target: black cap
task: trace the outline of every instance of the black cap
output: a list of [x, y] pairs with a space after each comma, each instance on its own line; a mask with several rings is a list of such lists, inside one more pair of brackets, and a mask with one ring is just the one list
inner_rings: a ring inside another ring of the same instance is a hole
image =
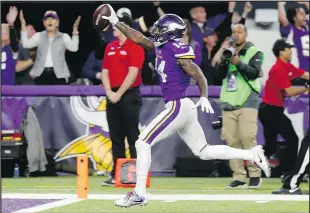
[[125, 13], [122, 15], [124, 16], [119, 18], [119, 22], [123, 22], [124, 23], [130, 27], [132, 27], [133, 23], [133, 22], [130, 16], [129, 16]]
[[284, 51], [285, 48], [291, 48], [295, 46], [291, 44], [288, 43], [288, 41], [287, 43], [285, 39], [277, 39], [279, 40], [275, 40], [277, 41], [275, 42], [272, 50], [275, 56], [278, 57], [279, 57], [280, 53], [280, 51]]

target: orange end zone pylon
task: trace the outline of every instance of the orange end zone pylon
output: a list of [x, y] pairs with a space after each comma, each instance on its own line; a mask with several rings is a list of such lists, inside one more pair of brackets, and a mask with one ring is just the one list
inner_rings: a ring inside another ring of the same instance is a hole
[[[115, 174], [115, 187], [118, 188], [131, 188], [135, 187], [136, 183], [136, 159], [132, 159], [121, 158], [117, 159]], [[146, 185], [146, 187], [150, 187], [150, 171], [148, 174]]]
[[87, 199], [88, 195], [88, 156], [84, 155], [86, 156], [77, 156], [77, 195], [79, 199]]

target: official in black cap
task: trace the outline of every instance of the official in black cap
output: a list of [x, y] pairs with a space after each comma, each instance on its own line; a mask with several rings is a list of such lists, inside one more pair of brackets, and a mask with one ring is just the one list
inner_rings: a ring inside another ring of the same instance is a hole
[[293, 87], [291, 81], [299, 77], [304, 79], [309, 80], [309, 73], [296, 67], [290, 63], [292, 53], [291, 51], [292, 45], [288, 43], [283, 39], [279, 39], [275, 43], [272, 50], [277, 59], [276, 63], [272, 67], [269, 73], [269, 76], [265, 86], [263, 97], [263, 101], [260, 105], [259, 110], [259, 118], [264, 128], [265, 146], [265, 151], [268, 158], [275, 154], [278, 134], [280, 134], [285, 140], [287, 144], [287, 147], [284, 154], [285, 158], [281, 164], [281, 169], [284, 175], [292, 171], [296, 162], [298, 146], [298, 137], [289, 118], [284, 113], [284, 100], [285, 96], [294, 96], [305, 93], [308, 89], [307, 86], [303, 87]]

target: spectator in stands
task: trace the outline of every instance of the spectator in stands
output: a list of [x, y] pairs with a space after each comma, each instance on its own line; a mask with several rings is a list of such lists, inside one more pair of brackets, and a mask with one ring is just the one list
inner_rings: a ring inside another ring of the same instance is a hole
[[231, 29], [232, 29], [233, 24], [241, 24], [245, 25], [245, 21], [248, 15], [252, 10], [253, 7], [252, 6], [250, 2], [246, 2], [244, 6], [244, 11], [242, 15], [242, 18], [239, 19], [238, 22], [233, 22], [233, 12], [236, 6], [236, 2], [230, 2], [229, 7], [229, 11], [225, 19], [216, 30], [218, 38], [218, 40], [216, 46], [213, 47], [211, 52], [210, 53], [210, 58], [212, 59], [216, 54], [221, 47], [226, 38], [230, 36], [232, 33]]
[[[214, 84], [217, 85], [222, 85], [222, 78], [219, 73], [225, 73], [227, 69], [227, 67], [225, 67], [225, 63], [221, 64], [222, 58], [223, 50], [229, 46], [229, 42], [230, 40], [229, 36], [231, 35], [231, 28], [236, 24], [240, 24], [245, 25], [245, 22], [248, 15], [252, 10], [253, 6], [250, 2], [246, 2], [244, 6], [244, 10], [242, 16], [243, 17], [235, 18], [234, 17], [233, 13], [230, 13], [218, 29], [217, 34], [219, 34], [218, 39], [218, 41], [215, 47], [213, 47], [211, 52], [210, 53], [210, 57], [212, 60], [210, 65], [216, 69], [216, 73], [214, 75]], [[233, 5], [231, 2], [231, 9], [234, 9]], [[217, 52], [214, 54], [215, 50]]]
[[[184, 43], [189, 45], [193, 48], [195, 55], [194, 63], [200, 66], [202, 61], [201, 48], [199, 45], [199, 43], [193, 39], [192, 35], [191, 26], [190, 22], [186, 19], [183, 19], [186, 25], [186, 31], [183, 38], [184, 42]], [[191, 81], [191, 85], [195, 85], [197, 82], [192, 77]]]
[[287, 143], [287, 148], [285, 151], [285, 158], [283, 163], [281, 166], [284, 174], [292, 171], [296, 161], [298, 149], [298, 137], [289, 118], [284, 113], [284, 95], [295, 96], [307, 92], [307, 83], [305, 88], [296, 88], [292, 87], [291, 81], [299, 76], [309, 81], [309, 73], [301, 69], [297, 68], [289, 62], [291, 60], [292, 54], [291, 48], [294, 47], [285, 41], [285, 39], [280, 39], [275, 42], [272, 51], [277, 58], [276, 62], [269, 72], [269, 77], [266, 83], [263, 97], [263, 101], [260, 105], [259, 112], [259, 118], [264, 128], [265, 144], [265, 149], [267, 157], [269, 157], [273, 154], [275, 154], [278, 133], [284, 138]]
[[[190, 11], [190, 15], [192, 19], [191, 27], [192, 29], [193, 39], [198, 42], [202, 49], [203, 45], [204, 46], [203, 42], [204, 32], [207, 29], [213, 31], [215, 31], [221, 24], [224, 20], [226, 18], [227, 14], [221, 14], [211, 17], [207, 19], [207, 14], [205, 8], [202, 6], [195, 6], [197, 7], [193, 7]], [[232, 13], [235, 7], [236, 3], [237, 2], [229, 2], [228, 11], [230, 13]]]
[[18, 14], [18, 11], [16, 7], [10, 7], [7, 15], [6, 18], [8, 24], [1, 24], [1, 43], [2, 47], [1, 66], [1, 84], [4, 85], [15, 85], [15, 68], [16, 62], [18, 55], [18, 50], [19, 50], [16, 32], [14, 27], [14, 23]]
[[[102, 66], [102, 81], [107, 97], [107, 119], [109, 127], [110, 136], [112, 143], [112, 150], [114, 166], [111, 175], [110, 179], [102, 183], [102, 185], [110, 185], [114, 186], [115, 180], [114, 181], [116, 162], [118, 158], [125, 158], [125, 137], [127, 137], [131, 157], [136, 158], [135, 142], [138, 138], [139, 134], [139, 127], [138, 129], [140, 109], [142, 104], [142, 100], [139, 87], [142, 82], [141, 71], [144, 61], [144, 52], [143, 48], [131, 41], [120, 31], [114, 26], [114, 37], [119, 38], [106, 46]], [[132, 21], [130, 17], [125, 15], [118, 20], [129, 26], [132, 26]]]
[[187, 27], [185, 32], [184, 39], [184, 43], [189, 45], [193, 48], [195, 55], [194, 63], [200, 66], [202, 61], [201, 51], [200, 50], [201, 48], [198, 42], [194, 40], [192, 34], [191, 25], [189, 21], [187, 19], [183, 19]]
[[[221, 49], [221, 53], [222, 63], [226, 72], [220, 75], [224, 78], [220, 96], [221, 106], [223, 119], [222, 138], [230, 147], [248, 149], [257, 145], [256, 137], [258, 128], [257, 121], [260, 88], [259, 77], [262, 72], [261, 68], [263, 61], [263, 53], [256, 47], [252, 43], [247, 41], [247, 30], [246, 26], [237, 23], [232, 30], [232, 36], [235, 41], [230, 44], [231, 47], [235, 48], [235, 54], [232, 50], [232, 55], [223, 57], [223, 53], [226, 48]], [[243, 160], [230, 160], [230, 166], [233, 172], [233, 180], [226, 188], [246, 188], [248, 187], [245, 181], [247, 174], [246, 169], [245, 171]], [[258, 188], [261, 184], [261, 170], [255, 166], [254, 167], [249, 161], [247, 166], [250, 178], [249, 184], [249, 188]]]
[[94, 85], [98, 85], [102, 83], [101, 78], [102, 80], [102, 74], [101, 76], [102, 68], [102, 62], [104, 54], [104, 53], [107, 43], [105, 42], [103, 33], [101, 32], [98, 37], [99, 37], [99, 41], [97, 46], [95, 50], [91, 52], [87, 60], [82, 68], [82, 72], [81, 75], [82, 77], [90, 79], [93, 83]]
[[[282, 37], [287, 39], [287, 41], [295, 46], [292, 50], [292, 59], [291, 63], [296, 67], [305, 70], [309, 73], [309, 62], [310, 64], [309, 55], [309, 14], [307, 15], [305, 10], [302, 5], [297, 5], [292, 8], [288, 9], [287, 14], [285, 8], [285, 2], [278, 2], [279, 19], [281, 27], [280, 28], [280, 32]], [[298, 80], [293, 82], [293, 84], [299, 84], [297, 85], [303, 84], [303, 81]], [[302, 2], [307, 8], [309, 11], [309, 2]]]
[[65, 58], [65, 51], [68, 50], [74, 52], [78, 51], [79, 39], [78, 33], [78, 28], [80, 21], [81, 17], [79, 16], [76, 20], [73, 26], [73, 33], [72, 40], [68, 34], [59, 32], [59, 18], [56, 11], [49, 10], [44, 14], [43, 21], [45, 31], [35, 33], [30, 39], [28, 39], [26, 29], [26, 22], [22, 11], [20, 12], [21, 28], [22, 28], [21, 35], [22, 44], [24, 48], [32, 48], [37, 47], [36, 59], [32, 68], [29, 75], [33, 78], [36, 85], [63, 85], [67, 84], [71, 75]]
[[[34, 84], [33, 80], [30, 76], [29, 74], [31, 69], [32, 69], [36, 56], [37, 49], [36, 47], [31, 49], [25, 48], [24, 48], [21, 43], [20, 46], [18, 58], [16, 66], [16, 76], [15, 74], [16, 80], [16, 85], [32, 85]], [[36, 32], [33, 26], [34, 25], [28, 24], [26, 26], [27, 36], [29, 40]]]
[[211, 53], [213, 49], [216, 45], [218, 41], [218, 37], [217, 32], [214, 31], [210, 29], [206, 29], [205, 31], [204, 29], [204, 35], [203, 42], [204, 40], [204, 45], [202, 49], [202, 61], [201, 68], [204, 74], [208, 81], [208, 85], [215, 85], [215, 80], [216, 70], [212, 65], [211, 67], [211, 62], [212, 58], [211, 57]]

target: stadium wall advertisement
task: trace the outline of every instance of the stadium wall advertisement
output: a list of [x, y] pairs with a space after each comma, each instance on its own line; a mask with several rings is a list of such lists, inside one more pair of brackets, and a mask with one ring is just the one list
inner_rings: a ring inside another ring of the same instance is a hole
[[[92, 166], [95, 170], [109, 172], [112, 166], [111, 141], [109, 137], [109, 130], [106, 118], [106, 103], [105, 94], [101, 86], [2, 86], [2, 130], [18, 130], [29, 106], [33, 107], [35, 111], [42, 130], [45, 149], [55, 149], [59, 152], [54, 156], [55, 161], [64, 162], [75, 163], [74, 157], [81, 154], [87, 154], [93, 163]], [[154, 146], [152, 150], [152, 172], [172, 172], [177, 157], [194, 157], [189, 149], [181, 140], [177, 133]], [[141, 132], [164, 108], [164, 103], [161, 97], [161, 92], [159, 86], [143, 86], [140, 91], [143, 96], [143, 103], [140, 115], [140, 122], [139, 127]], [[286, 107], [285, 112], [292, 121], [294, 127], [300, 140], [303, 138], [305, 130], [309, 127], [309, 100], [308, 96], [300, 96], [285, 100]], [[202, 112], [198, 108], [199, 120], [204, 130], [208, 143], [213, 145], [226, 143], [220, 139], [220, 130], [214, 130], [212, 127], [212, 122], [217, 120], [221, 113], [218, 96], [219, 96], [220, 87], [210, 87], [209, 90], [210, 101], [216, 114], [207, 114]], [[199, 90], [197, 86], [192, 86], [187, 90], [187, 94], [195, 103], [199, 98]], [[257, 138], [259, 144], [264, 144], [263, 130], [260, 122]]]

